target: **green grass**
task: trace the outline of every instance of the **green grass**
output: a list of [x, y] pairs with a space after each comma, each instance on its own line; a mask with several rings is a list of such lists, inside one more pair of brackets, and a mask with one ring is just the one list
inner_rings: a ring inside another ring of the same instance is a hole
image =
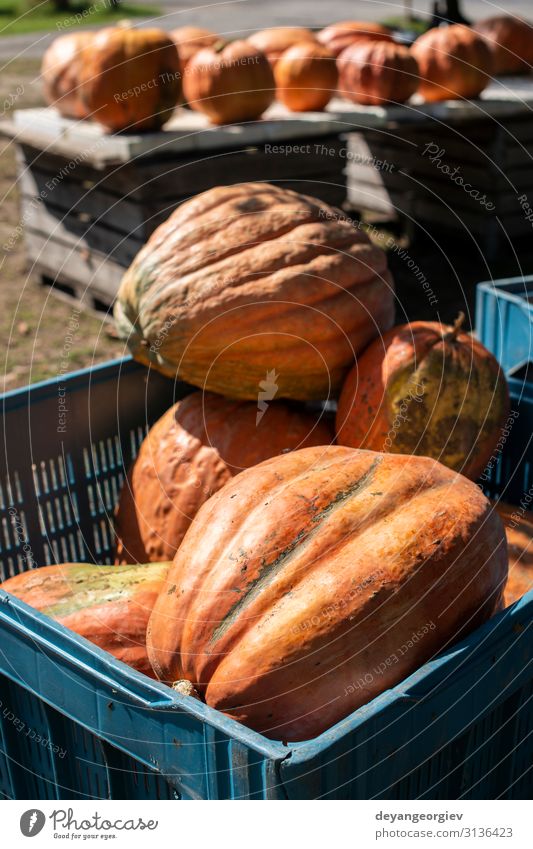
[[403, 16], [398, 16], [396, 17], [391, 17], [381, 21], [380, 23], [393, 29], [403, 29], [414, 32], [419, 35], [426, 31], [430, 22], [429, 16], [427, 19], [423, 19], [415, 17], [408, 19]]
[[36, 5], [28, 10], [28, 0], [0, 0], [0, 37], [43, 31], [56, 31], [60, 34], [80, 26], [98, 25], [131, 18], [146, 17], [155, 17], [161, 13], [157, 6], [120, 4], [117, 8], [111, 7], [108, 0], [87, 0], [73, 3], [68, 11], [57, 11], [50, 2], [39, 3], [39, 0], [32, 0]]

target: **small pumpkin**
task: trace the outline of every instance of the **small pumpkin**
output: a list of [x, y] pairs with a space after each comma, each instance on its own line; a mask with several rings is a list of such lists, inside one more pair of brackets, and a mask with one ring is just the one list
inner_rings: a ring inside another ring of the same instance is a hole
[[308, 448], [271, 459], [238, 475], [201, 507], [190, 527], [172, 565], [167, 581], [180, 590], [161, 593], [154, 607], [147, 631], [148, 654], [158, 677], [164, 681], [188, 679], [209, 705], [274, 739], [300, 741], [314, 737], [411, 673], [435, 654], [489, 618], [500, 604], [507, 573], [506, 541], [501, 520], [476, 485], [431, 459], [370, 452], [332, 446]]
[[170, 36], [176, 45], [178, 49], [181, 67], [183, 71], [191, 58], [201, 49], [212, 46], [220, 40], [220, 36], [208, 29], [194, 26], [183, 26], [171, 31]]
[[92, 117], [111, 131], [132, 130], [157, 130], [170, 118], [181, 93], [181, 71], [178, 53], [174, 43], [164, 31], [156, 29], [134, 29], [129, 26], [119, 26], [104, 29], [97, 33], [82, 53], [82, 70], [80, 74], [80, 96]]
[[339, 69], [339, 92], [348, 99], [356, 103], [368, 105], [380, 105], [391, 102], [402, 103], [408, 100], [416, 91], [419, 83], [417, 62], [410, 50], [403, 46], [392, 42], [382, 41], [355, 42], [341, 53], [337, 61]]
[[350, 45], [355, 43], [369, 40], [376, 41], [382, 41], [393, 42], [392, 32], [386, 27], [380, 24], [372, 22], [354, 21], [343, 21], [328, 26], [320, 31], [316, 36], [318, 41], [328, 48], [336, 57]]
[[430, 102], [452, 99], [475, 98], [481, 93], [488, 83], [494, 68], [492, 53], [485, 40], [469, 27], [459, 24], [431, 29], [418, 38], [411, 49], [418, 63], [420, 79], [418, 91], [425, 101]]
[[394, 314], [394, 293], [385, 253], [371, 243], [367, 235], [336, 210], [321, 201], [266, 183], [246, 183], [209, 190], [182, 204], [150, 238], [122, 280], [114, 308], [119, 337], [126, 341], [134, 357], [172, 377], [178, 375], [193, 385], [230, 397], [255, 401], [268, 373], [276, 372], [277, 399], [320, 400], [336, 395], [355, 355], [381, 331], [391, 326]]
[[338, 76], [334, 56], [326, 47], [314, 42], [303, 42], [293, 46], [282, 54], [274, 69], [277, 99], [293, 112], [320, 111], [326, 107], [336, 88]]
[[146, 633], [147, 623], [157, 596], [163, 588], [170, 562], [131, 566], [107, 566], [82, 563], [69, 563], [47, 566], [21, 573], [5, 581], [1, 588], [110, 653], [119, 660], [152, 677], [153, 673], [146, 654]]
[[373, 450], [429, 456], [475, 480], [482, 473], [498, 442], [509, 407], [507, 383], [496, 359], [471, 335], [461, 331], [463, 314], [453, 327], [434, 322], [419, 321], [396, 327], [370, 345], [347, 376], [339, 400], [336, 422], [338, 444]]
[[474, 31], [484, 38], [493, 54], [494, 74], [520, 74], [529, 73], [533, 65], [533, 25], [529, 22], [510, 15], [493, 16], [478, 22], [473, 27]]
[[504, 607], [510, 606], [533, 588], [533, 513], [526, 511], [503, 502], [498, 502], [495, 507], [504, 524], [507, 541], [509, 561], [509, 575], [504, 591]]
[[258, 31], [250, 36], [247, 40], [266, 55], [272, 67], [274, 68], [280, 57], [286, 50], [295, 45], [304, 42], [313, 44], [316, 40], [312, 31], [304, 27], [274, 27]]
[[236, 41], [229, 43], [219, 42], [216, 46], [202, 49], [189, 61], [184, 78], [184, 95], [191, 108], [206, 114], [211, 122], [216, 125], [258, 119], [273, 101], [275, 85], [271, 67], [265, 55], [251, 44], [245, 41]]
[[173, 559], [192, 520], [203, 503], [242, 470], [280, 453], [312, 445], [330, 444], [333, 439], [332, 426], [322, 418], [295, 405], [269, 400], [277, 394], [274, 374], [263, 393], [268, 400], [259, 398], [259, 403], [232, 401], [211, 393], [194, 392], [170, 408], [150, 430], [129, 473], [122, 489], [116, 515], [117, 562], [142, 562]]
[[76, 32], [63, 35], [55, 39], [45, 53], [42, 62], [41, 70], [44, 98], [49, 105], [55, 107], [62, 116], [78, 120], [88, 117], [88, 110], [80, 96], [79, 87], [82, 56], [83, 49], [91, 43], [93, 35], [89, 32]]

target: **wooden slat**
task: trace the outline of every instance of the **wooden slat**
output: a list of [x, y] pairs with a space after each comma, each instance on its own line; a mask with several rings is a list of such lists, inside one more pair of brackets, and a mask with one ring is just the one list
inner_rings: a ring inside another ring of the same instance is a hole
[[143, 245], [141, 240], [133, 236], [125, 236], [111, 228], [98, 224], [87, 223], [70, 214], [64, 215], [62, 211], [46, 205], [34, 199], [22, 196], [22, 217], [26, 227], [35, 232], [41, 233], [43, 237], [59, 242], [67, 248], [87, 254], [95, 251], [110, 258], [120, 266], [127, 268]]
[[54, 279], [57, 278], [76, 287], [82, 300], [90, 300], [95, 297], [107, 304], [112, 304], [118, 290], [125, 269], [97, 252], [93, 252], [87, 257], [58, 241], [52, 240], [40, 233], [27, 229], [25, 233], [25, 244], [28, 258], [32, 264], [33, 269]]

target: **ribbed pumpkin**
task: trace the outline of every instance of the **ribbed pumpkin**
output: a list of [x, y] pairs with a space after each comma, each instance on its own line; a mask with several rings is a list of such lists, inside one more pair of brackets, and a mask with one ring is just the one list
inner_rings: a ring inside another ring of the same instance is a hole
[[80, 96], [92, 117], [111, 131], [132, 130], [152, 130], [160, 128], [170, 117], [181, 94], [181, 71], [178, 53], [174, 43], [164, 31], [156, 29], [133, 29], [127, 25], [104, 29], [97, 33], [83, 52], [80, 76]]
[[401, 45], [384, 41], [357, 42], [341, 53], [337, 60], [339, 71], [339, 92], [353, 102], [368, 105], [381, 105], [389, 102], [402, 103], [408, 100], [416, 91], [419, 83], [417, 62], [410, 50]]
[[533, 27], [531, 23], [509, 15], [492, 17], [478, 22], [472, 28], [485, 39], [493, 54], [494, 74], [514, 74], [529, 73], [533, 65]]
[[255, 400], [268, 373], [276, 371], [277, 398], [323, 399], [336, 394], [355, 355], [382, 330], [392, 325], [394, 310], [393, 288], [384, 253], [337, 211], [322, 202], [269, 184], [247, 183], [207, 191], [180, 206], [151, 237], [123, 278], [114, 311], [120, 337], [127, 341], [134, 357], [172, 377], [178, 374], [193, 385], [230, 397]]
[[504, 376], [495, 358], [469, 334], [460, 331], [461, 319], [452, 327], [432, 322], [415, 322], [394, 328], [369, 346], [347, 377], [339, 399], [336, 423], [338, 443], [356, 448], [429, 456], [473, 479], [481, 474], [501, 435], [500, 431], [508, 411], [508, 391]]
[[434, 28], [420, 36], [411, 48], [419, 66], [420, 82], [418, 91], [427, 102], [439, 101], [449, 99], [474, 98], [478, 96], [488, 83], [494, 67], [491, 50], [484, 39], [467, 26], [457, 24], [445, 27]]
[[336, 88], [338, 75], [334, 56], [326, 47], [314, 42], [296, 44], [281, 55], [274, 69], [277, 99], [292, 111], [319, 111], [325, 108]]
[[355, 43], [369, 40], [376, 41], [393, 41], [391, 30], [377, 23], [357, 21], [343, 21], [326, 27], [317, 34], [317, 40], [324, 45], [336, 56], [337, 56], [350, 45]]
[[117, 558], [119, 562], [146, 562], [172, 559], [200, 506], [232, 477], [243, 470], [275, 455], [312, 445], [329, 445], [333, 440], [333, 428], [320, 415], [307, 412], [299, 406], [272, 400], [276, 392], [275, 374], [271, 376], [258, 403], [231, 401], [215, 394], [195, 392], [176, 404], [151, 428], [123, 487], [116, 516], [116, 530], [118, 539]]
[[182, 72], [191, 58], [202, 49], [214, 45], [220, 40], [220, 36], [210, 30], [204, 28], [193, 26], [184, 26], [170, 31], [170, 36], [176, 45], [178, 50]]
[[131, 566], [104, 566], [82, 563], [68, 563], [43, 567], [19, 574], [2, 583], [1, 588], [110, 653], [123, 662], [152, 677], [153, 673], [146, 654], [146, 628], [155, 600], [162, 589], [170, 566], [168, 562]]
[[274, 458], [240, 474], [209, 500], [197, 514], [177, 554], [168, 576], [169, 590], [160, 594], [149, 622], [147, 642], [149, 656], [158, 677], [169, 682], [181, 677], [191, 681], [209, 704], [270, 737], [294, 742], [314, 737], [397, 682], [444, 648], [488, 618], [499, 604], [507, 572], [506, 542], [501, 521], [477, 486], [431, 459], [357, 451], [340, 447], [316, 447]]
[[55, 108], [65, 117], [79, 120], [88, 116], [88, 109], [80, 97], [79, 88], [82, 50], [92, 42], [92, 33], [88, 32], [66, 34], [55, 39], [45, 53], [42, 61], [41, 74], [44, 96], [47, 103]]
[[316, 41], [314, 34], [309, 29], [302, 27], [274, 27], [258, 31], [250, 36], [247, 40], [266, 55], [272, 67], [274, 67], [281, 56], [286, 50], [295, 45], [303, 42], [312, 43]]
[[237, 41], [229, 43], [219, 42], [215, 46], [202, 49], [189, 61], [184, 78], [184, 96], [192, 108], [205, 114], [213, 124], [223, 124], [244, 121], [251, 121], [259, 118], [272, 102], [275, 94], [275, 83], [270, 65], [264, 54], [247, 41]]
[[495, 507], [504, 524], [507, 541], [509, 560], [509, 574], [504, 593], [504, 603], [506, 607], [517, 601], [533, 588], [533, 514], [522, 509], [499, 501]]

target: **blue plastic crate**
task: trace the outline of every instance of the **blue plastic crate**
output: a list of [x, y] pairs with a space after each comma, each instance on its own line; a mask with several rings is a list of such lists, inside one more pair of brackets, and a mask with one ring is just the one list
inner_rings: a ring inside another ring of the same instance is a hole
[[533, 362], [533, 276], [525, 276], [480, 283], [477, 287], [476, 300], [476, 332], [480, 340], [496, 357], [507, 375], [511, 375]]
[[[189, 798], [386, 798], [390, 799], [531, 798], [533, 743], [531, 635], [533, 592], [406, 680], [312, 741], [287, 746], [271, 741], [202, 704], [149, 679], [9, 595], [0, 592], [0, 792], [8, 798]], [[61, 384], [68, 411], [63, 431], [58, 431], [58, 383], [52, 381], [8, 394], [3, 399], [4, 450], [0, 470], [0, 554], [6, 576], [28, 567], [29, 550], [38, 564], [55, 560], [110, 560], [111, 548], [109, 518], [122, 480], [123, 468], [134, 455], [147, 426], [146, 409], [153, 420], [188, 389], [124, 359], [66, 377]], [[513, 405], [519, 410], [502, 458], [488, 485], [490, 493], [519, 501], [533, 484], [531, 442], [533, 415], [533, 389], [512, 380]], [[18, 531], [14, 533], [9, 510], [16, 511]]]

